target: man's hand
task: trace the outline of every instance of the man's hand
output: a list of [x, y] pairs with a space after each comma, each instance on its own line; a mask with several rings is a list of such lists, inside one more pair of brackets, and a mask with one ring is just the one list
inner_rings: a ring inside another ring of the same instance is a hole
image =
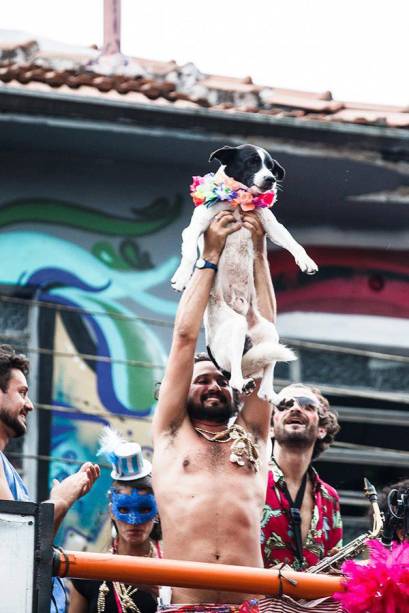
[[222, 211], [217, 213], [209, 227], [204, 234], [204, 241], [203, 258], [215, 264], [217, 264], [224, 247], [227, 236], [238, 230], [242, 227], [242, 223], [240, 221], [236, 221], [232, 213], [227, 211]]
[[266, 244], [265, 231], [263, 226], [258, 216], [253, 212], [246, 212], [243, 216], [243, 226], [247, 228], [251, 233], [254, 251], [256, 257], [261, 255], [263, 257], [266, 253]]
[[75, 501], [84, 495], [89, 492], [96, 480], [100, 475], [100, 469], [98, 465], [90, 462], [85, 462], [78, 471], [61, 481], [54, 480], [53, 486], [51, 490], [49, 500], [55, 504], [55, 518], [61, 520], [65, 514]]

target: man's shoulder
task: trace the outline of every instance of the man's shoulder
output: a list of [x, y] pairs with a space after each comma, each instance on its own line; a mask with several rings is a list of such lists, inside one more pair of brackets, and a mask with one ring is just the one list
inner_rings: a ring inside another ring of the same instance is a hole
[[270, 485], [280, 484], [284, 481], [284, 477], [283, 473], [276, 463], [272, 460], [271, 459], [268, 463], [268, 480]]
[[172, 444], [181, 443], [187, 438], [195, 434], [194, 429], [189, 417], [185, 416], [183, 420], [175, 420], [169, 424], [167, 428], [161, 429], [153, 429], [153, 433], [154, 447], [161, 446], [167, 447]]
[[327, 483], [320, 477], [315, 469], [314, 470], [315, 479], [317, 485], [321, 491], [322, 495], [329, 500], [335, 502], [339, 502], [340, 497], [336, 489]]
[[6, 472], [16, 473], [17, 472], [7, 458], [5, 454], [1, 451], [0, 452], [0, 469], [1, 473], [6, 474]]

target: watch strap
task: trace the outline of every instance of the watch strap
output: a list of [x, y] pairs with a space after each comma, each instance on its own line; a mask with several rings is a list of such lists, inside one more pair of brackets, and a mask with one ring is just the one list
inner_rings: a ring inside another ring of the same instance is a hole
[[218, 270], [218, 266], [215, 264], [209, 261], [202, 258], [201, 257], [198, 261], [198, 263], [200, 259], [200, 265], [196, 267], [199, 269], [211, 269], [215, 271], [216, 273]]

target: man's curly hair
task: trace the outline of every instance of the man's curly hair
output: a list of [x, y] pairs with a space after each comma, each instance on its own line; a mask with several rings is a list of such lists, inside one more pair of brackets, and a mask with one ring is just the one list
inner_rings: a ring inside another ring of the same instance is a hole
[[338, 422], [338, 415], [335, 410], [331, 409], [329, 402], [322, 394], [319, 388], [307, 386], [303, 384], [291, 384], [291, 387], [294, 387], [302, 389], [307, 389], [313, 392], [319, 402], [319, 410], [318, 408], [319, 421], [318, 426], [326, 429], [326, 436], [322, 439], [318, 439], [315, 443], [313, 450], [312, 459], [317, 459], [322, 453], [324, 451], [331, 446], [334, 441], [336, 435], [340, 430], [340, 426]]
[[14, 369], [20, 370], [26, 377], [29, 372], [29, 359], [23, 354], [18, 354], [9, 344], [0, 344], [0, 389], [5, 393], [7, 392], [8, 386], [11, 376], [11, 371]]

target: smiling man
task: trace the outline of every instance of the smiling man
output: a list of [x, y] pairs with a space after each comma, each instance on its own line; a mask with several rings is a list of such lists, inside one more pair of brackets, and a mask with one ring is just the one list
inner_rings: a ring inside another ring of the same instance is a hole
[[278, 404], [273, 413], [272, 422], [273, 454], [271, 460], [266, 500], [262, 523], [262, 549], [265, 567], [270, 567], [280, 563], [291, 565], [296, 570], [303, 570], [327, 556], [331, 550], [342, 545], [342, 527], [339, 504], [339, 497], [336, 490], [321, 480], [310, 462], [331, 445], [339, 428], [337, 417], [317, 388], [312, 388], [299, 384], [293, 384], [280, 391]]
[[[7, 459], [3, 452], [10, 440], [24, 435], [27, 430], [27, 415], [34, 408], [28, 394], [27, 376], [29, 371], [29, 360], [22, 354], [18, 354], [11, 346], [3, 344], [0, 348], [0, 500], [13, 500], [26, 502], [30, 500], [29, 493], [25, 484], [13, 466]], [[56, 532], [64, 516], [75, 501], [89, 491], [100, 473], [98, 465], [87, 462], [76, 472], [60, 482], [56, 481], [51, 489], [49, 502], [54, 504], [54, 528]], [[54, 579], [51, 612], [63, 613], [66, 607], [65, 596], [59, 583]]]
[[[260, 521], [265, 498], [268, 465], [266, 449], [269, 435], [271, 412], [269, 404], [257, 396], [258, 380], [254, 391], [246, 397], [233, 425], [230, 420], [238, 411], [237, 400], [227, 378], [206, 355], [194, 357], [202, 319], [226, 237], [241, 226], [227, 211], [218, 215], [205, 235], [203, 258], [210, 265], [196, 269], [181, 299], [175, 323], [172, 345], [153, 423], [154, 452], [153, 463], [153, 485], [161, 519], [163, 535], [164, 557], [172, 559], [258, 567], [263, 566], [260, 548]], [[245, 216], [242, 223], [252, 233], [255, 250], [255, 279], [260, 311], [271, 320], [274, 316], [274, 300], [266, 255], [264, 232], [255, 216]], [[172, 607], [183, 610], [183, 603], [190, 604], [189, 611], [203, 611], [203, 603], [223, 604], [223, 611], [237, 610], [239, 604], [255, 595], [197, 589], [173, 588], [172, 593]]]

